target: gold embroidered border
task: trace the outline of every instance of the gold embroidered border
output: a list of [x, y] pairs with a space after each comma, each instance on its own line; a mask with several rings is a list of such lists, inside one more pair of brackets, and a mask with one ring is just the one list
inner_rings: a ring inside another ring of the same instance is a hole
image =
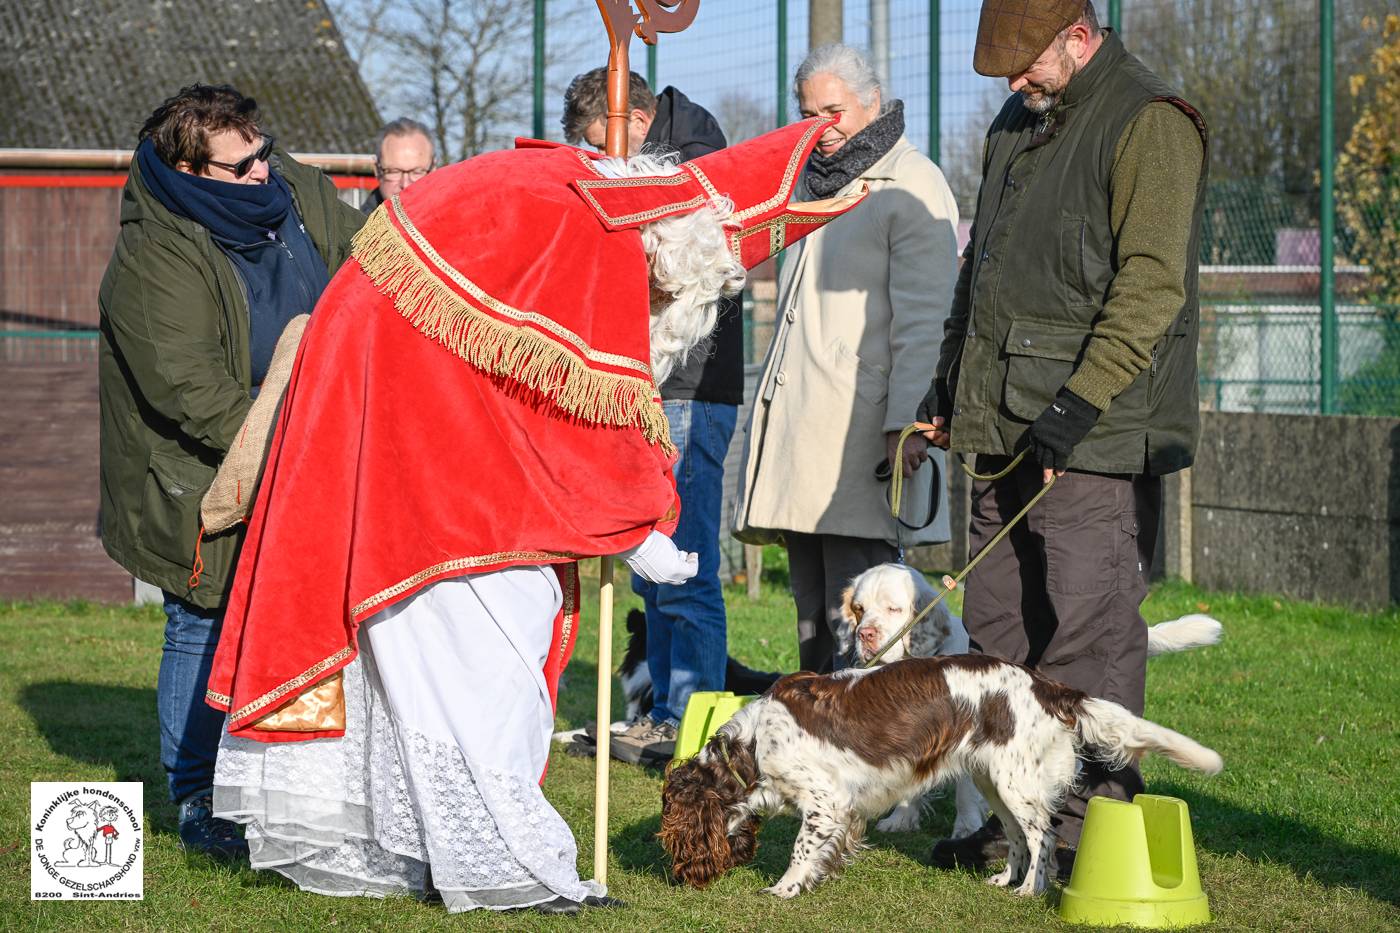
[[206, 698], [211, 701], [220, 705], [226, 709], [231, 705], [232, 699], [231, 697], [218, 693], [212, 690], [206, 690]]
[[579, 572], [577, 561], [561, 575], [563, 578], [563, 622], [559, 647], [559, 653], [562, 660], [570, 644], [573, 629], [577, 621], [579, 608], [578, 601]]
[[309, 668], [305, 671], [240, 708], [229, 713], [229, 722], [235, 722], [276, 702], [295, 690], [299, 690], [320, 675], [353, 655], [354, 651], [353, 646], [347, 646], [339, 651]]
[[[496, 319], [473, 305], [452, 289], [428, 267], [382, 210], [374, 212], [352, 241], [352, 252], [364, 272], [382, 292], [392, 297], [396, 309], [414, 327], [481, 371], [508, 378], [545, 396], [568, 414], [594, 423], [637, 427], [649, 443], [659, 444], [668, 455], [674, 452], [665, 416], [649, 372], [647, 379], [593, 369], [570, 348], [533, 329]], [[590, 354], [598, 362], [617, 362], [639, 367], [638, 362], [609, 354]], [[425, 249], [432, 249], [410, 225], [403, 229]], [[405, 224], [409, 224], [396, 198], [389, 203]], [[554, 324], [552, 333], [569, 333]], [[538, 317], [517, 312], [520, 318]]]
[[706, 201], [706, 197], [701, 195], [684, 202], [675, 202], [649, 209], [615, 217], [600, 204], [592, 192], [592, 188], [627, 188], [682, 185], [690, 183], [693, 179], [683, 172], [672, 176], [649, 176], [638, 178], [612, 178], [593, 180], [579, 180], [575, 182], [584, 198], [598, 214], [614, 225], [623, 226], [643, 223], [672, 214], [701, 207]]
[[816, 122], [803, 134], [799, 142], [792, 150], [777, 193], [766, 201], [735, 213], [732, 220], [741, 223], [754, 216], [762, 214], [786, 202], [790, 196], [792, 187], [801, 164], [804, 160], [803, 155], [812, 136], [825, 128], [826, 122]]
[[689, 171], [706, 192], [710, 199], [717, 204], [725, 198], [717, 190], [706, 174], [693, 162], [689, 162], [684, 165], [685, 170]]
[[476, 557], [454, 559], [426, 568], [364, 600], [352, 609], [351, 618], [357, 620], [367, 610], [398, 596], [432, 578], [447, 573], [458, 572], [486, 565], [504, 562], [545, 564], [557, 561], [562, 558], [573, 559], [573, 555], [548, 552], [526, 551], [510, 551]]
[[543, 329], [572, 345], [579, 355], [591, 361], [635, 371], [649, 378], [651, 374], [649, 361], [644, 363], [630, 357], [593, 350], [584, 340], [546, 315], [521, 310], [508, 305], [486, 292], [444, 259], [421, 233], [402, 208], [397, 194], [390, 201], [395, 215], [404, 230], [427, 258], [439, 271], [473, 298], [498, 314]]

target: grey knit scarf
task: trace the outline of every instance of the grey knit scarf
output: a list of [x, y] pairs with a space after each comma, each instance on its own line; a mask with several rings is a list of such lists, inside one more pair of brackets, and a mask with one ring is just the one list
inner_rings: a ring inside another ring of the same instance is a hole
[[831, 197], [868, 169], [887, 153], [905, 132], [903, 101], [897, 99], [891, 101], [874, 121], [853, 136], [831, 156], [824, 156], [814, 151], [807, 163], [805, 183], [808, 189], [818, 199]]

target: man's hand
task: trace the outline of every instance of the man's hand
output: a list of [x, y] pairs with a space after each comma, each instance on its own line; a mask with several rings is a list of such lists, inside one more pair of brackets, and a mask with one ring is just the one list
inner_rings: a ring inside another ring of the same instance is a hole
[[1101, 413], [1097, 408], [1069, 390], [1062, 388], [1052, 403], [1032, 424], [1026, 433], [1026, 448], [1031, 459], [1043, 468], [1043, 481], [1048, 483], [1053, 475], [1064, 475], [1073, 448], [1091, 431]]
[[[906, 440], [903, 447], [903, 473], [906, 478], [911, 476], [928, 458], [927, 452], [928, 442], [920, 432], [914, 432]], [[896, 461], [898, 440], [901, 432], [897, 431], [886, 432], [887, 447], [886, 452], [886, 461], [893, 465]]]
[[947, 450], [950, 442], [950, 429], [953, 412], [953, 393], [946, 380], [937, 378], [931, 384], [917, 411], [916, 418], [920, 422], [934, 425], [934, 430], [921, 432], [922, 437], [932, 445]]
[[698, 554], [685, 552], [676, 548], [671, 538], [653, 530], [639, 546], [619, 555], [632, 570], [649, 582], [659, 584], [681, 584], [695, 576], [698, 571]]

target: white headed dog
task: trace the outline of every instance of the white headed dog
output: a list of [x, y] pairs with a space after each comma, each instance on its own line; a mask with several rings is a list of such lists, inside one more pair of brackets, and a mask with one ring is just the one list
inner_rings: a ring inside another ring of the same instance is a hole
[[[837, 635], [839, 650], [857, 666], [864, 666], [903, 627], [937, 597], [937, 591], [919, 571], [902, 564], [888, 563], [873, 567], [854, 578], [843, 594], [842, 623]], [[964, 654], [970, 650], [969, 636], [960, 618], [952, 613], [942, 601], [879, 658], [879, 665], [904, 659]], [[1217, 643], [1223, 634], [1220, 622], [1206, 615], [1192, 614], [1148, 628], [1148, 657]], [[956, 783], [957, 814], [951, 836], [958, 839], [980, 828], [986, 816], [986, 804], [970, 780], [964, 779]], [[886, 832], [918, 830], [922, 801], [916, 799], [902, 802], [875, 827]]]

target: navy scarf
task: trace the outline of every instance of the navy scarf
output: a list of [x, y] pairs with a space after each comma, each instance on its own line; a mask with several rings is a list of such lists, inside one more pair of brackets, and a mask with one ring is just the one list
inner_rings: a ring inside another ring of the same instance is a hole
[[292, 206], [291, 191], [277, 172], [269, 172], [268, 184], [237, 184], [189, 174], [167, 166], [155, 152], [152, 142], [148, 139], [139, 144], [136, 154], [142, 181], [155, 197], [174, 214], [203, 225], [221, 245], [237, 247], [251, 245], [268, 239], [270, 233], [280, 228]]

